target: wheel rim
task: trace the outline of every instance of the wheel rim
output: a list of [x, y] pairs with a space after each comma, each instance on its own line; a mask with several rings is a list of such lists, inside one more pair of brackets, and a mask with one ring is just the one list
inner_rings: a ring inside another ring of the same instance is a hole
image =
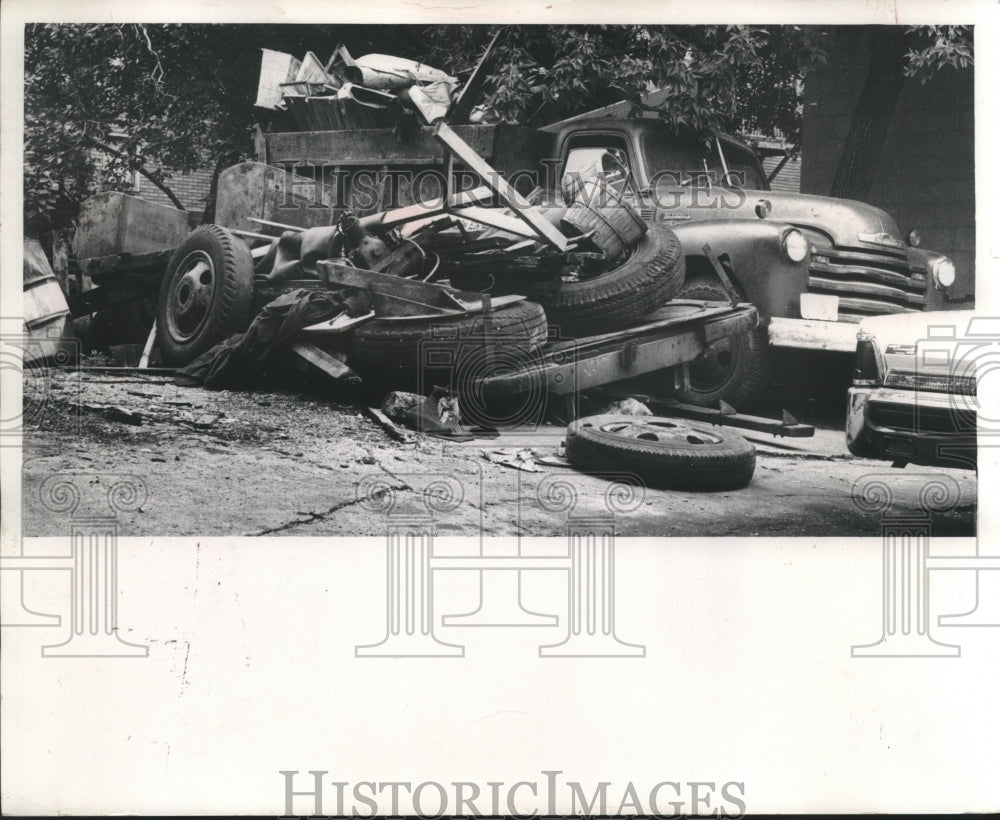
[[205, 251], [195, 250], [188, 254], [179, 265], [173, 277], [168, 295], [166, 316], [169, 334], [178, 342], [187, 341], [195, 337], [207, 322], [214, 302], [217, 284], [216, 271], [211, 258]]
[[689, 374], [692, 393], [712, 393], [723, 389], [732, 381], [736, 374], [742, 358], [742, 350], [741, 341], [734, 342], [734, 337], [727, 337], [711, 343], [705, 351], [689, 364]]
[[704, 429], [693, 428], [679, 421], [657, 420], [645, 420], [640, 417], [634, 420], [622, 419], [603, 423], [597, 428], [602, 432], [623, 438], [654, 442], [671, 443], [684, 442], [695, 445], [716, 445], [723, 441], [722, 437]]

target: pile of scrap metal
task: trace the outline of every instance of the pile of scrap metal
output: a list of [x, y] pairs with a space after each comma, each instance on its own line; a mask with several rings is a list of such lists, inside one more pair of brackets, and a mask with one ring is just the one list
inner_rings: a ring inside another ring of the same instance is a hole
[[[277, 298], [284, 314], [301, 315], [296, 299], [308, 304], [309, 323], [295, 318], [294, 333], [339, 363], [323, 369], [314, 350], [311, 363], [340, 379], [347, 364], [371, 387], [422, 391], [444, 382], [461, 389], [461, 372], [480, 374], [492, 362], [534, 352], [553, 337], [568, 338], [614, 332], [635, 325], [673, 297], [683, 278], [683, 257], [672, 231], [646, 224], [601, 176], [589, 179], [569, 205], [541, 206], [520, 195], [444, 123], [434, 133], [454, 156], [476, 171], [486, 186], [360, 218], [348, 210], [335, 225], [305, 229], [256, 219], [262, 231], [280, 232], [280, 236], [250, 235], [251, 248], [219, 226], [205, 226], [192, 233], [176, 250], [167, 269], [157, 314], [159, 351], [165, 363], [187, 365], [188, 376], [225, 375], [218, 363], [232, 358], [230, 333], [265, 305], [266, 322], [273, 323]], [[335, 294], [333, 298], [317, 302], [316, 291]], [[281, 329], [263, 333], [268, 345]], [[239, 362], [260, 362], [253, 351]], [[252, 265], [252, 283], [246, 288], [247, 268]], [[216, 298], [220, 288], [231, 300]], [[502, 207], [484, 207], [497, 199]]]
[[459, 94], [459, 79], [433, 67], [409, 59], [381, 54], [370, 54], [354, 59], [343, 45], [339, 44], [325, 64], [310, 50], [301, 60], [287, 53], [264, 49], [255, 106], [288, 116], [283, 130], [311, 131], [393, 127], [408, 113], [416, 114], [426, 125], [443, 121], [450, 112], [454, 115], [451, 121], [476, 122], [482, 118], [482, 110], [473, 111], [470, 101], [485, 79], [482, 67], [492, 48], [492, 43], [466, 86]]

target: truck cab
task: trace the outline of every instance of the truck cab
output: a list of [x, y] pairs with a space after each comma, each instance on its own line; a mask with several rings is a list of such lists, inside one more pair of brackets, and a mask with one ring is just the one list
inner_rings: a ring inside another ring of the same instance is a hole
[[676, 135], [664, 121], [648, 118], [582, 118], [548, 127], [553, 136], [554, 183], [565, 192], [598, 166], [648, 221], [668, 225], [679, 237], [688, 264], [685, 295], [690, 298], [726, 297], [702, 248], [707, 244], [718, 255], [740, 293], [758, 308], [761, 327], [747, 338], [724, 341], [691, 368], [692, 388], [686, 399], [711, 405], [720, 399], [746, 408], [765, 392], [773, 347], [854, 352], [858, 322], [870, 316], [939, 310], [955, 277], [955, 267], [945, 255], [918, 248], [917, 233], [904, 236], [889, 213], [865, 203], [820, 196], [771, 191], [762, 164], [749, 146], [734, 137], [718, 133]]

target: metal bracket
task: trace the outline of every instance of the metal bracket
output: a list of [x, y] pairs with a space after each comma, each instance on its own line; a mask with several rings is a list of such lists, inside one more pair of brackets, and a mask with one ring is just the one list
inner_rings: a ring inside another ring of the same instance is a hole
[[635, 341], [627, 341], [622, 347], [620, 354], [621, 367], [626, 370], [631, 369], [637, 359], [638, 351], [638, 347]]
[[730, 298], [731, 303], [734, 307], [741, 301], [740, 297], [724, 268], [722, 263], [718, 257], [713, 251], [710, 245], [707, 243], [702, 246], [702, 250], [706, 257], [712, 265], [716, 273], [720, 279]]
[[671, 400], [660, 402], [668, 414], [723, 425], [763, 432], [782, 437], [812, 437], [816, 431], [813, 426], [799, 422], [788, 411], [783, 411], [781, 420], [739, 413], [734, 408], [722, 402], [720, 409], [716, 409], [688, 404]]

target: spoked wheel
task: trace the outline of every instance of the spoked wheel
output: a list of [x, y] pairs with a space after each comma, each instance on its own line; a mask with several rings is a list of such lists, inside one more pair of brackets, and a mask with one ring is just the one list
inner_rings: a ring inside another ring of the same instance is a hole
[[171, 365], [186, 364], [231, 334], [244, 330], [251, 320], [253, 260], [245, 243], [226, 230], [214, 225], [207, 225], [197, 229], [187, 236], [171, 257], [161, 287], [157, 308], [157, 340], [164, 362]]
[[754, 447], [740, 436], [724, 428], [663, 417], [639, 417], [616, 415], [601, 415], [578, 419], [567, 429], [566, 454], [571, 464], [584, 472], [605, 473], [630, 473], [647, 486], [674, 489], [701, 490], [726, 490], [746, 486], [753, 476], [756, 456]]

